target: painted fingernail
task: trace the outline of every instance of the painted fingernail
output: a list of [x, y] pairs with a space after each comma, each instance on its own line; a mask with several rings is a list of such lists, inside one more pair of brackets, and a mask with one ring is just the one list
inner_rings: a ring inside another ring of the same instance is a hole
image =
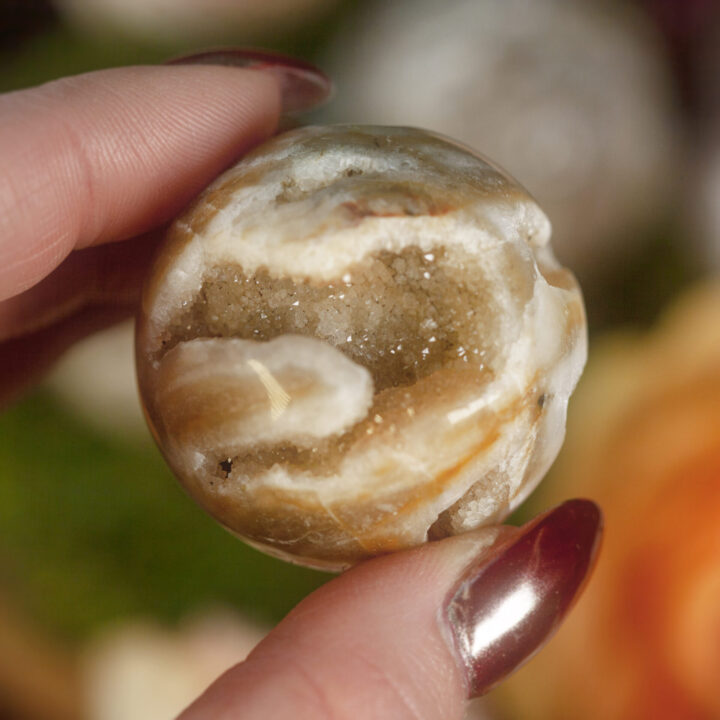
[[593, 567], [601, 534], [602, 516], [598, 506], [588, 500], [571, 500], [555, 508], [515, 531], [493, 547], [475, 564], [470, 566], [451, 595], [446, 611], [455, 648], [466, 667], [470, 696], [474, 697], [486, 693], [535, 654], [554, 633], [578, 596]]
[[198, 64], [240, 67], [271, 73], [277, 78], [280, 84], [282, 100], [282, 113], [290, 113], [304, 111], [322, 104], [328, 99], [332, 91], [332, 82], [323, 72], [313, 65], [302, 60], [268, 51], [249, 49], [232, 49], [228, 48], [202, 52], [172, 59], [166, 64]]

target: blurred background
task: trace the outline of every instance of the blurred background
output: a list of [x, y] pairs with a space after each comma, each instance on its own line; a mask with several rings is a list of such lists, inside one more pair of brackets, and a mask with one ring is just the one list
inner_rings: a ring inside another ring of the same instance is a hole
[[[556, 254], [578, 274], [585, 292], [590, 326], [590, 363], [570, 408], [567, 442], [551, 474], [514, 520], [518, 521], [571, 495], [593, 497], [605, 508], [607, 530], [604, 551], [589, 590], [555, 639], [511, 681], [469, 710], [469, 718], [720, 719], [720, 264], [720, 2], [706, 0], [0, 0], [0, 91], [10, 91], [64, 76], [117, 65], [157, 63], [176, 54], [224, 44], [264, 46], [316, 62], [338, 82], [335, 99], [310, 120], [402, 124], [426, 127], [457, 138], [499, 162], [534, 194], [553, 222]], [[222, 671], [242, 658], [274, 623], [329, 576], [281, 563], [249, 549], [219, 528], [183, 495], [151, 443], [136, 400], [130, 324], [102, 332], [68, 352], [44, 384], [0, 415], [0, 720], [161, 720], [172, 717]]]

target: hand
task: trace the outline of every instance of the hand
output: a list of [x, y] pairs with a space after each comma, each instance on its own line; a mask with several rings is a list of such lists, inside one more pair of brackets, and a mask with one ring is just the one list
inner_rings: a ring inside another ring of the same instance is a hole
[[[76, 339], [135, 311], [143, 276], [157, 240], [158, 229], [233, 159], [275, 131], [282, 108], [304, 106], [300, 85], [313, 71], [279, 64], [266, 57], [235, 55], [252, 61], [253, 68], [194, 66], [125, 68], [68, 79], [0, 97], [0, 396], [5, 402]], [[591, 568], [599, 534], [600, 515], [589, 501], [570, 501], [522, 528], [494, 527], [364, 563], [332, 581], [301, 603], [243, 662], [224, 675], [182, 715], [182, 720], [295, 718], [373, 720], [409, 718], [448, 720], [461, 717], [466, 697], [487, 691], [538, 649], [566, 614]], [[314, 100], [328, 90], [317, 74]], [[204, 55], [198, 60], [209, 64], [220, 57]]]
[[305, 109], [328, 96], [330, 83], [322, 74], [304, 63], [264, 53], [227, 51], [184, 58], [185, 66], [124, 68], [64, 79], [41, 87], [0, 96], [0, 390], [0, 406], [55, 359], [70, 344], [85, 334], [135, 312], [140, 286], [159, 235], [156, 231], [233, 160], [276, 130], [281, 110]]

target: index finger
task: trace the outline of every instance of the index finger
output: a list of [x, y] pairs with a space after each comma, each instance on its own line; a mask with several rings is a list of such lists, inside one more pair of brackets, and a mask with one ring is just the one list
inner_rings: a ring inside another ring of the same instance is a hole
[[243, 68], [204, 66], [136, 67], [107, 70], [56, 81], [33, 89], [9, 93], [0, 99], [0, 300], [16, 295], [39, 281], [55, 268], [72, 249], [134, 236], [170, 218], [234, 158], [275, 131], [280, 111], [280, 85], [273, 74]]

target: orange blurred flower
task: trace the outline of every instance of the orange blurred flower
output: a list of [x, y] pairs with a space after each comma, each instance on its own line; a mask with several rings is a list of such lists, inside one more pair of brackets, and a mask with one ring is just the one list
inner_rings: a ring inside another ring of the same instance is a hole
[[720, 438], [720, 288], [720, 284], [699, 289], [678, 304], [655, 331], [643, 336], [614, 337], [596, 349], [570, 411], [568, 439], [555, 469], [540, 494], [544, 505], [571, 496], [590, 496], [602, 505], [606, 519], [605, 542], [596, 571], [585, 595], [549, 647], [498, 692], [498, 700], [514, 718], [645, 720], [720, 718]]

